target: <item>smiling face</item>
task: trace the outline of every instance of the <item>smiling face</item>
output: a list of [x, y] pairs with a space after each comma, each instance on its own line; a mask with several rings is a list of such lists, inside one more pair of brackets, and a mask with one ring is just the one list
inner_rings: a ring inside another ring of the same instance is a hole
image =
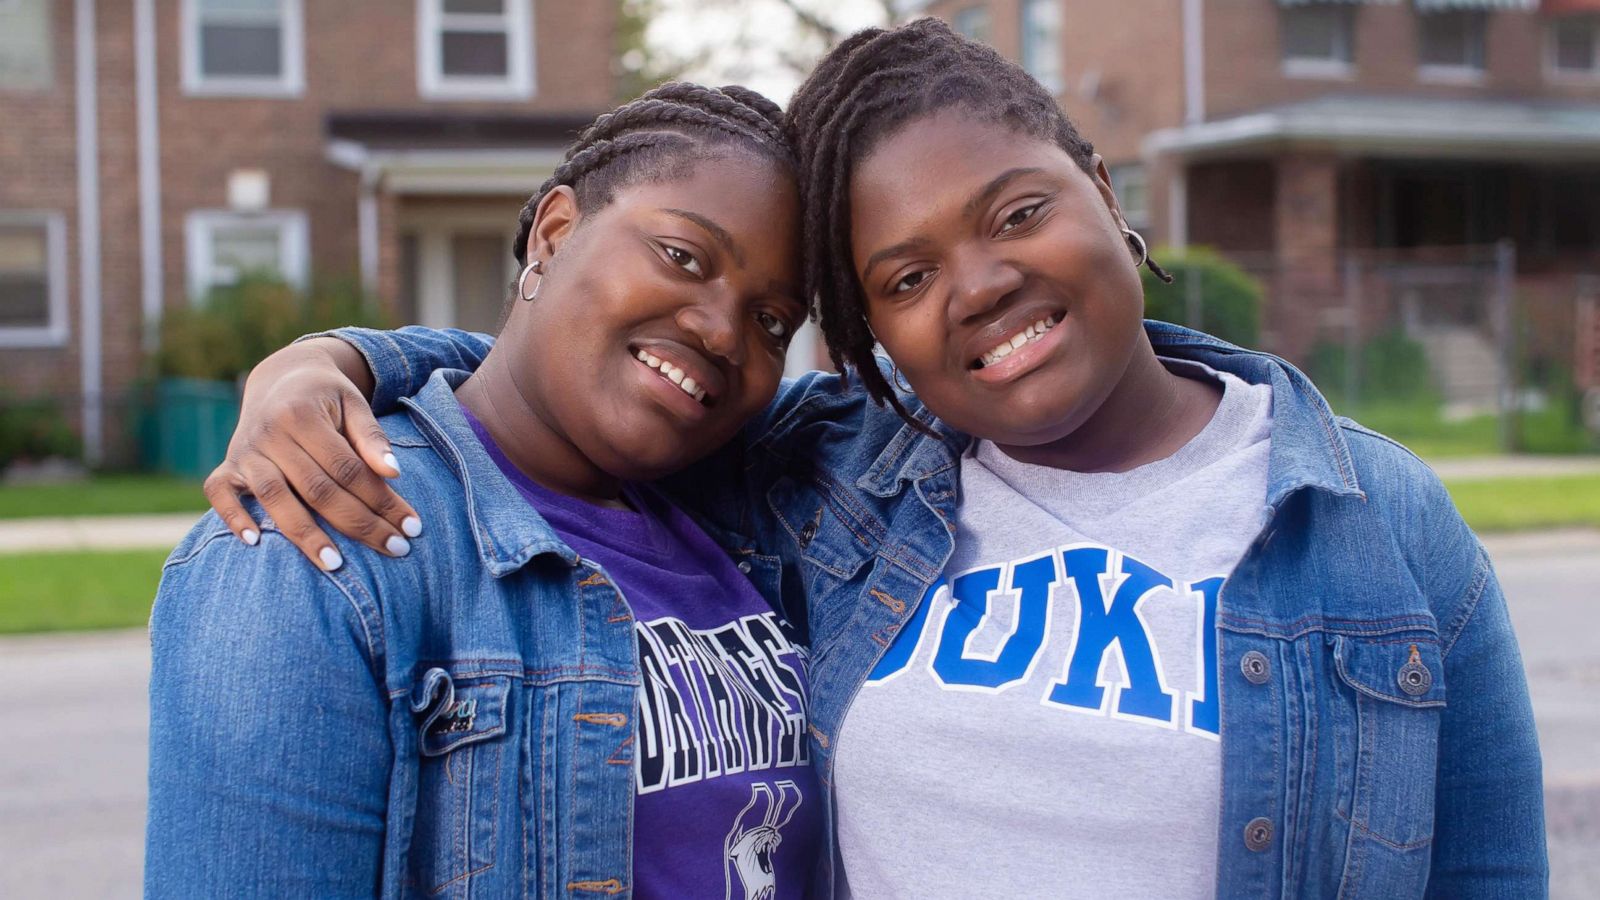
[[516, 303], [499, 343], [516, 348], [507, 362], [513, 384], [541, 423], [604, 472], [626, 480], [647, 480], [675, 471], [718, 448], [773, 397], [781, 375], [788, 339], [806, 315], [798, 293], [798, 199], [791, 175], [773, 161], [730, 147], [696, 161], [671, 177], [620, 188], [608, 204], [581, 214], [570, 188], [559, 188], [544, 199], [529, 241], [528, 258], [543, 260], [545, 272], [536, 300]]
[[1101, 407], [1128, 369], [1142, 341], [1143, 292], [1134, 260], [1120, 231], [1121, 217], [1101, 165], [1091, 178], [1057, 145], [955, 109], [917, 118], [880, 140], [855, 168], [850, 184], [852, 252], [873, 333], [928, 408], [952, 427], [999, 444], [1034, 447], [1067, 438]]

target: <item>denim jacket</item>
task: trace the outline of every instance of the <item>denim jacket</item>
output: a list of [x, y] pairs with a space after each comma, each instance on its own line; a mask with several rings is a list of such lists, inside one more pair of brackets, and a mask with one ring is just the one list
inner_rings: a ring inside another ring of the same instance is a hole
[[[1268, 519], [1218, 596], [1216, 655], [1221, 713], [1222, 780], [1217, 897], [1542, 897], [1548, 892], [1540, 758], [1521, 661], [1499, 584], [1486, 554], [1429, 468], [1401, 445], [1334, 414], [1307, 378], [1283, 360], [1162, 322], [1145, 325], [1158, 354], [1200, 362], [1273, 389], [1273, 430], [1268, 473]], [[952, 552], [960, 454], [971, 441], [938, 421], [911, 395], [901, 399], [934, 436], [920, 433], [837, 377], [814, 373], [783, 386], [776, 401], [723, 454], [665, 485], [731, 551], [780, 561], [778, 602], [804, 611], [811, 643], [813, 757], [823, 784], [831, 786], [834, 742], [854, 695], [943, 569]], [[411, 389], [435, 365], [472, 366], [488, 349], [484, 337], [407, 328], [398, 333], [339, 331], [366, 356], [378, 380], [378, 408]], [[835, 884], [832, 859], [820, 861], [819, 884]]]
[[570, 550], [509, 483], [471, 431], [451, 391], [467, 373], [439, 371], [401, 411], [382, 419], [403, 473], [395, 482], [429, 527], [406, 558], [389, 559], [335, 534], [346, 564], [331, 574], [310, 566], [268, 520], [258, 547], [245, 546], [211, 513], [176, 549], [166, 566], [152, 618], [152, 723], [146, 890], [150, 897], [585, 897], [630, 895], [635, 690], [640, 680], [630, 608], [598, 567]]

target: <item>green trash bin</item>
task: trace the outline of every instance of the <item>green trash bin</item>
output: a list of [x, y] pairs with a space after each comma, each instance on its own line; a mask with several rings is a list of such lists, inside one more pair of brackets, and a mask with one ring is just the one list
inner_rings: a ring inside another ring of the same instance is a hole
[[150, 395], [150, 407], [146, 411], [142, 440], [146, 464], [157, 470], [184, 478], [203, 479], [224, 458], [228, 442], [238, 421], [240, 405], [238, 388], [235, 382], [180, 378], [165, 378], [156, 383]]

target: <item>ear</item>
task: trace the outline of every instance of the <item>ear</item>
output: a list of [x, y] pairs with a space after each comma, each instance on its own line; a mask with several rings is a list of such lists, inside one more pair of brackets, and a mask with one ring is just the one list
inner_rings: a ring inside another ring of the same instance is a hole
[[581, 216], [574, 190], [569, 185], [559, 185], [545, 194], [536, 209], [534, 222], [525, 249], [525, 259], [531, 262], [535, 260], [550, 260], [576, 228]]
[[1119, 228], [1127, 228], [1126, 222], [1120, 210], [1120, 206], [1112, 187], [1108, 170], [1101, 155], [1097, 153], [1091, 157], [1092, 171], [1092, 177], [1103, 201], [1111, 214], [1115, 225]]

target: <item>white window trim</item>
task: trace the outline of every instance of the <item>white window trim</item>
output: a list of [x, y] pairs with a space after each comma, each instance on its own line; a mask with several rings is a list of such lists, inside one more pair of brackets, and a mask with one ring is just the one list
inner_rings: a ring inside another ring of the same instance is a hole
[[1293, 57], [1282, 60], [1282, 73], [1285, 77], [1307, 79], [1338, 80], [1349, 80], [1355, 77], [1356, 68], [1354, 64], [1340, 60], [1322, 58], [1300, 57]]
[[[1058, 22], [1059, 27], [1054, 35], [1055, 73], [1049, 76], [1047, 81], [1032, 70], [1038, 61], [1031, 61], [1026, 58], [1030, 39], [1030, 23], [1027, 18], [1028, 8], [1031, 0], [1024, 0], [1018, 6], [1018, 16], [1020, 27], [1020, 39], [1018, 59], [1019, 64], [1052, 95], [1057, 95], [1065, 91], [1066, 71], [1066, 56], [1063, 44], [1065, 33], [1065, 10], [1058, 6], [1055, 14], [1063, 20]], [[1036, 2], [1053, 2], [1053, 0], [1036, 0]]]
[[0, 348], [50, 348], [66, 346], [70, 335], [68, 316], [68, 277], [65, 214], [56, 211], [8, 210], [0, 212], [0, 225], [44, 226], [46, 238], [46, 265], [48, 284], [48, 321], [44, 326], [0, 328]]
[[447, 24], [453, 30], [480, 30], [491, 33], [500, 33], [500, 27], [472, 29], [469, 23], [473, 18], [499, 21], [501, 17], [461, 14], [444, 15], [441, 0], [417, 0], [417, 67], [419, 96], [431, 100], [528, 100], [534, 97], [536, 89], [532, 0], [506, 0], [504, 19], [507, 38], [507, 74], [505, 78], [447, 76], [443, 73], [439, 37]]
[[1420, 64], [1417, 71], [1419, 80], [1428, 83], [1463, 85], [1480, 85], [1486, 82], [1487, 68], [1463, 65]]
[[214, 282], [214, 236], [217, 229], [231, 226], [252, 226], [269, 225], [279, 228], [279, 252], [282, 263], [281, 275], [288, 284], [303, 290], [309, 283], [309, 231], [307, 215], [303, 210], [279, 210], [246, 213], [228, 210], [198, 210], [189, 213], [185, 221], [188, 285], [191, 303], [200, 304]]
[[1545, 77], [1547, 81], [1560, 84], [1578, 84], [1589, 85], [1600, 81], [1600, 18], [1597, 18], [1592, 29], [1592, 40], [1595, 65], [1587, 70], [1577, 70], [1561, 68], [1557, 64], [1556, 19], [1547, 20], [1545, 31], [1544, 49]]
[[197, 5], [200, 0], [182, 0], [180, 15], [182, 42], [182, 86], [185, 94], [202, 96], [276, 97], [299, 97], [305, 92], [303, 0], [278, 0], [282, 11], [281, 74], [279, 78], [208, 76], [202, 72], [200, 58], [200, 15]]

